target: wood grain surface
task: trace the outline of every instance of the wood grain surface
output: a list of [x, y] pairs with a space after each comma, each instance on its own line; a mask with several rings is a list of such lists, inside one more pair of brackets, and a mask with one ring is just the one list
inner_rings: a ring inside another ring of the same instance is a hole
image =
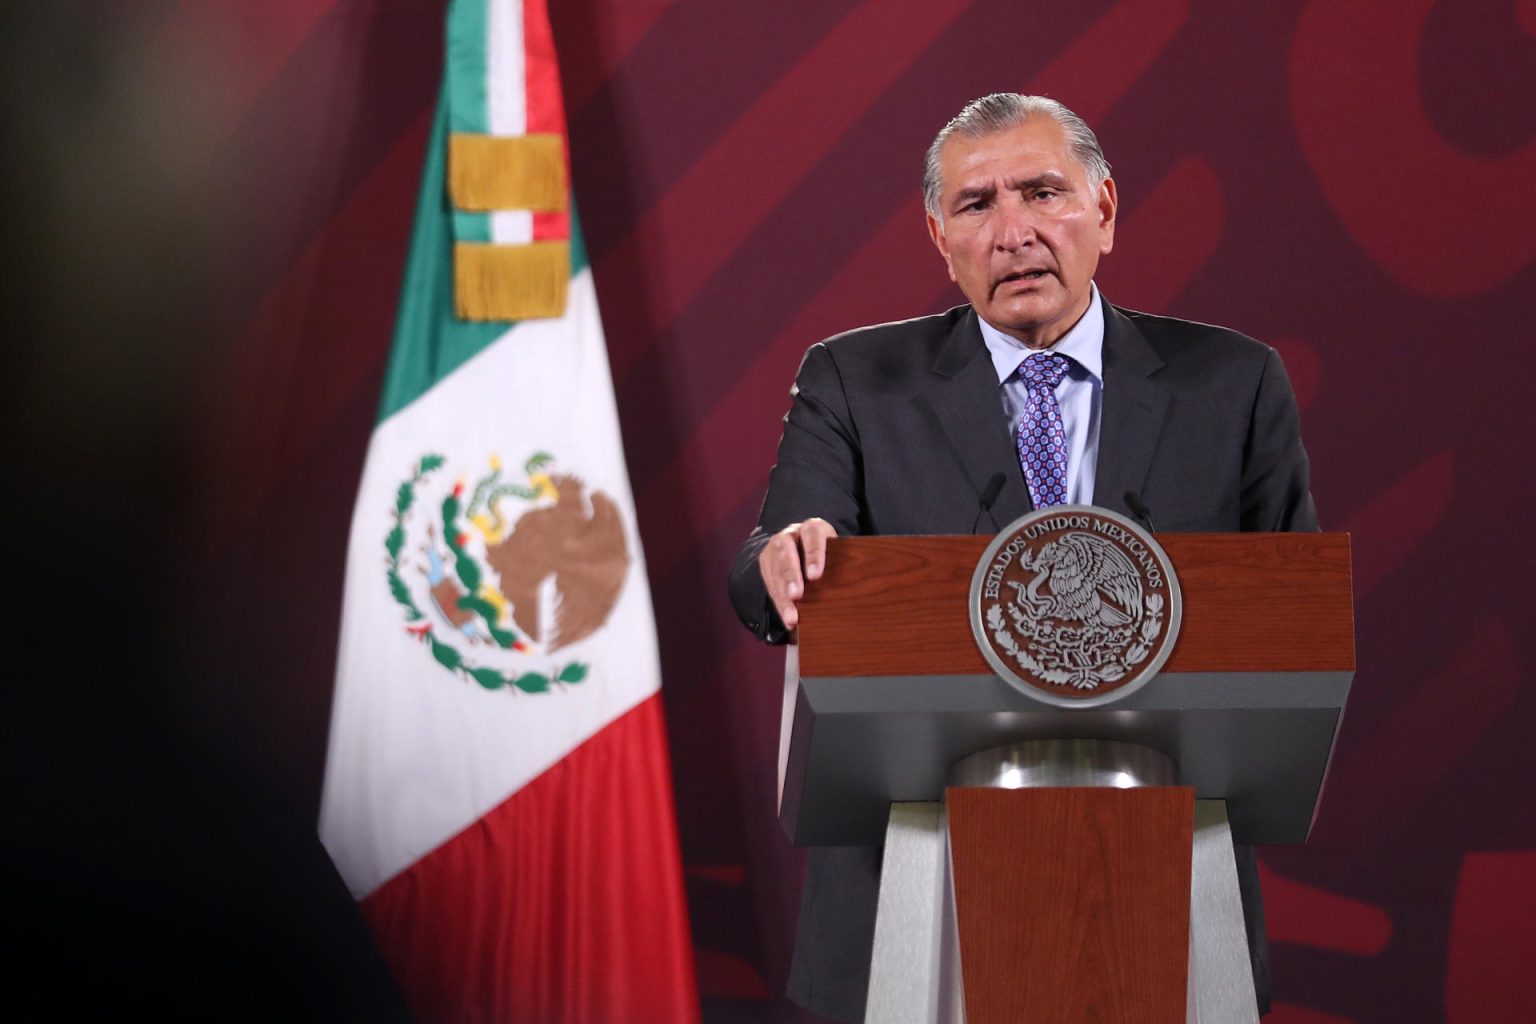
[[[1183, 627], [1163, 672], [1282, 672], [1354, 670], [1355, 658], [1349, 535], [1326, 534], [1164, 534], [1156, 537], [1173, 562], [1183, 595]], [[884, 536], [839, 538], [830, 542], [825, 577], [811, 584], [801, 604], [800, 671], [809, 677], [991, 673], [973, 638], [966, 608], [971, 577], [990, 537]]]
[[967, 1022], [971, 1024], [1079, 1024], [1090, 1020], [1124, 1024], [1181, 1024], [1185, 1020], [1188, 967], [1193, 790], [1184, 786], [1132, 789], [1090, 788], [991, 789], [951, 788], [947, 793], [952, 862]]

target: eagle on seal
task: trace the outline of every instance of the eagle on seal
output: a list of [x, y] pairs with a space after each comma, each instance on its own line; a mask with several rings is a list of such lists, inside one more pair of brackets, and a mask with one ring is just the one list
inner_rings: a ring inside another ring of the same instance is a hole
[[1070, 532], [1044, 545], [1029, 561], [1020, 561], [1020, 569], [1036, 574], [1027, 585], [1011, 581], [1007, 584], [1015, 590], [1017, 602], [1031, 620], [1046, 618], [1114, 628], [1131, 623], [1139, 616], [1142, 603], [1142, 581], [1136, 567], [1122, 551], [1105, 539], [1085, 532]]

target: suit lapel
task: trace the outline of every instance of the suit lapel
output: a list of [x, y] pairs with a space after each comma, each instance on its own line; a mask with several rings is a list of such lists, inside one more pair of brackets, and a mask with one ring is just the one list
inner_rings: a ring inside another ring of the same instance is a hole
[[1139, 494], [1144, 487], [1171, 398], [1168, 390], [1150, 378], [1164, 365], [1135, 324], [1105, 300], [1104, 385], [1099, 450], [1095, 476], [1093, 504], [1130, 514], [1123, 497], [1129, 490]]
[[922, 398], [929, 404], [972, 483], [977, 502], [994, 475], [1002, 472], [1005, 482], [989, 513], [994, 531], [1026, 513], [1032, 508], [1009, 431], [1004, 421], [996, 371], [984, 345], [974, 310], [968, 310], [956, 325], [931, 367]]

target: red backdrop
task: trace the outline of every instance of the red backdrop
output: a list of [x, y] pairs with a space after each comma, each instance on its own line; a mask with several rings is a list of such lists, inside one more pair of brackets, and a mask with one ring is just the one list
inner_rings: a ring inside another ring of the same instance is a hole
[[[1324, 528], [1354, 533], [1360, 665], [1322, 816], [1308, 846], [1263, 851], [1280, 1023], [1529, 1020], [1536, 984], [1521, 955], [1536, 945], [1536, 781], [1527, 750], [1536, 720], [1529, 532], [1535, 405], [1527, 396], [1536, 308], [1536, 2], [1195, 4], [1173, 0], [1105, 0], [1040, 9], [1010, 1], [565, 0], [551, 4], [570, 114], [575, 185], [604, 315], [662, 641], [666, 704], [706, 1020], [722, 1023], [803, 1020], [782, 998], [802, 858], [784, 839], [772, 810], [781, 658], [748, 640], [724, 601], [725, 565], [754, 520], [794, 370], [809, 343], [851, 326], [931, 312], [959, 302], [924, 234], [918, 188], [921, 154], [934, 131], [968, 99], [995, 90], [1045, 91], [1096, 126], [1121, 187], [1121, 231], [1099, 282], [1117, 304], [1235, 326], [1280, 348], [1298, 390]], [[312, 805], [323, 761], [344, 549], [353, 495], [375, 408], [442, 50], [440, 2], [248, 2], [169, 5], [155, 30], [209, 53], [218, 160], [240, 203], [238, 276], [223, 302], [228, 345], [213, 491], [228, 613], [214, 629], [254, 683], [191, 704], [196, 729], [235, 746], [281, 791]]]

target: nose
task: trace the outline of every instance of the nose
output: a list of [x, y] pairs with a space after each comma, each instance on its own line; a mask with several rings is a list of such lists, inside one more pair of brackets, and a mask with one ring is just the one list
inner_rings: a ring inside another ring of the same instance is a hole
[[1026, 204], [1018, 202], [1004, 202], [999, 206], [997, 223], [996, 246], [1000, 251], [1013, 252], [1034, 242], [1034, 220]]

